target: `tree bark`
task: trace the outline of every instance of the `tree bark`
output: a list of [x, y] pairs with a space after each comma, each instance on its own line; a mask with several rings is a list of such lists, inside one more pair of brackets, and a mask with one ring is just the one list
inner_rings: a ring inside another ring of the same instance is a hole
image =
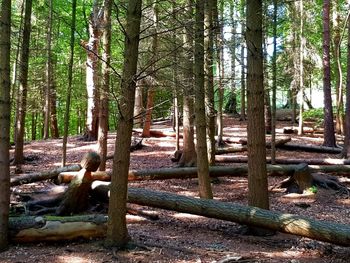
[[24, 161], [23, 147], [24, 141], [25, 121], [27, 101], [28, 83], [28, 75], [29, 53], [31, 27], [32, 1], [33, 0], [25, 0], [25, 14], [23, 31], [22, 40], [22, 47], [20, 57], [19, 80], [20, 85], [19, 90], [19, 104], [17, 105], [18, 109], [18, 115], [16, 119], [16, 137], [14, 159], [14, 164], [22, 164]]
[[130, 148], [133, 124], [133, 112], [135, 100], [136, 79], [138, 56], [140, 33], [141, 12], [142, 0], [129, 0], [126, 19], [124, 47], [124, 60], [123, 71], [121, 81], [121, 95], [119, 103], [120, 117], [115, 144], [115, 153], [113, 163], [113, 168], [110, 199], [108, 213], [108, 227], [107, 232], [106, 245], [111, 246], [125, 246], [129, 239], [125, 218], [127, 209], [126, 205], [128, 186], [128, 174], [130, 162]]
[[196, 128], [196, 138], [197, 142], [196, 146], [197, 154], [197, 161], [199, 185], [199, 194], [201, 198], [206, 198], [211, 199], [213, 196], [210, 183], [209, 172], [208, 153], [206, 141], [206, 126], [204, 86], [204, 4], [205, 0], [197, 0], [196, 3], [195, 28], [195, 45], [194, 49], [195, 51], [194, 57], [195, 65], [194, 69], [195, 77], [195, 95], [196, 99], [195, 108], [196, 120], [195, 118]]
[[350, 153], [350, 19], [348, 19], [347, 28], [348, 32], [347, 33], [347, 68], [346, 89], [346, 100], [345, 121], [345, 132], [344, 145], [342, 153], [342, 157], [346, 158], [349, 157]]
[[323, 80], [324, 102], [324, 141], [323, 145], [330, 147], [335, 147], [336, 145], [334, 130], [333, 114], [331, 92], [331, 80], [330, 57], [330, 17], [329, 19], [330, 13], [330, 0], [323, 0], [323, 60], [322, 58], [323, 64]]
[[248, 124], [247, 128], [248, 138], [248, 168], [249, 172], [248, 181], [248, 201], [249, 205], [267, 209], [269, 208], [268, 187], [267, 181], [266, 162], [265, 128], [264, 117], [264, 91], [263, 68], [263, 57], [262, 46], [263, 42], [262, 25], [262, 2], [258, 0], [251, 0], [246, 3], [247, 10], [246, 21], [247, 27], [246, 38], [248, 54], [247, 65], [247, 86]]
[[98, 136], [98, 152], [101, 158], [101, 162], [99, 170], [104, 171], [106, 166], [107, 148], [108, 126], [108, 119], [109, 115], [108, 111], [109, 97], [110, 73], [111, 39], [111, 18], [112, 0], [104, 0], [103, 24], [104, 28], [102, 34], [102, 43], [103, 47], [102, 62], [102, 85], [100, 95], [99, 119]]
[[282, 149], [289, 150], [301, 150], [309, 152], [313, 152], [330, 153], [334, 154], [341, 153], [342, 149], [340, 148], [323, 146], [313, 145], [309, 145], [295, 144], [289, 143], [287, 144], [279, 145], [278, 147]]
[[1, 133], [0, 140], [0, 252], [8, 248], [8, 224], [10, 200], [10, 177], [9, 160], [10, 138], [10, 91], [11, 87], [10, 76], [10, 53], [11, 39], [10, 41], [11, 33], [11, 0], [2, 0], [1, 4], [0, 19], [0, 98], [0, 129]]
[[[233, 203], [199, 199], [170, 193], [153, 191], [140, 188], [129, 188], [128, 195], [128, 202], [143, 205], [181, 212], [194, 214], [238, 223], [251, 226], [302, 236], [343, 246], [350, 246], [350, 226], [343, 224], [328, 221], [319, 221], [307, 217], [267, 210], [249, 206], [245, 206]], [[108, 183], [104, 183], [94, 182], [93, 187], [94, 191], [98, 191], [103, 198], [107, 198], [109, 189]]]
[[71, 97], [72, 90], [73, 70], [74, 48], [75, 39], [76, 19], [76, 8], [77, 0], [72, 0], [72, 19], [71, 23], [70, 42], [70, 52], [68, 70], [68, 84], [66, 94], [66, 104], [64, 116], [64, 130], [62, 148], [62, 166], [64, 167], [66, 164], [66, 155], [67, 141], [69, 130], [70, 109]]

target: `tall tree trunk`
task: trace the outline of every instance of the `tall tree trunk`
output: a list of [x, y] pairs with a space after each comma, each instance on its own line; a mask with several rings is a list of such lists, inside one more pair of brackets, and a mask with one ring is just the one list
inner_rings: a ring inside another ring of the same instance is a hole
[[348, 19], [347, 26], [348, 31], [347, 34], [347, 68], [346, 89], [346, 102], [345, 121], [345, 132], [344, 145], [342, 153], [342, 158], [346, 158], [350, 156], [350, 19]]
[[278, 7], [277, 0], [273, 0], [274, 9], [273, 14], [273, 46], [272, 67], [272, 89], [271, 110], [271, 163], [275, 165], [276, 153], [276, 101], [277, 79], [277, 11]]
[[20, 57], [19, 80], [20, 87], [19, 88], [19, 97], [18, 112], [16, 128], [16, 137], [14, 159], [14, 164], [22, 164], [24, 161], [23, 147], [24, 141], [25, 121], [26, 113], [27, 100], [28, 78], [29, 50], [31, 26], [32, 0], [26, 0], [25, 5], [25, 14], [23, 31], [22, 42], [22, 47]]
[[[194, 141], [194, 104], [193, 99], [194, 95], [193, 82], [193, 25], [190, 23], [186, 23], [185, 28], [185, 32], [183, 35], [183, 42], [185, 53], [185, 60], [183, 68], [184, 80], [185, 87], [184, 88], [183, 111], [183, 152], [179, 164], [181, 166], [192, 166], [196, 164], [196, 153]], [[193, 15], [192, 0], [187, 0], [186, 11], [186, 21], [191, 21]]]
[[10, 47], [11, 25], [11, 0], [1, 0], [0, 23], [0, 100], [0, 129], [1, 133], [0, 140], [0, 252], [8, 248], [8, 223], [9, 217], [10, 195], [10, 180], [9, 159], [10, 137], [10, 91], [11, 87], [10, 72]]
[[70, 41], [70, 54], [68, 70], [68, 83], [66, 95], [66, 105], [64, 119], [64, 132], [63, 139], [62, 160], [62, 166], [65, 166], [66, 162], [66, 151], [68, 134], [69, 128], [70, 106], [72, 89], [73, 71], [74, 48], [75, 39], [76, 19], [76, 6], [77, 0], [73, 0], [72, 3], [72, 20], [71, 24]]
[[134, 126], [140, 128], [142, 127], [143, 121], [144, 108], [143, 105], [143, 89], [141, 85], [137, 85], [135, 93], [135, 98], [134, 117]]
[[334, 59], [336, 64], [335, 69], [336, 87], [335, 85], [336, 91], [336, 125], [335, 130], [337, 134], [344, 134], [344, 117], [343, 112], [344, 108], [343, 95], [343, 88], [341, 60], [341, 45], [340, 20], [340, 16], [339, 12], [340, 4], [338, 0], [334, 1], [333, 9], [334, 21], [333, 27], [334, 29], [334, 36], [333, 40], [334, 46]]
[[298, 135], [302, 135], [303, 133], [303, 122], [304, 102], [304, 67], [303, 62], [304, 64], [304, 58], [303, 56], [305, 43], [303, 26], [304, 24], [304, 13], [303, 0], [300, 0], [299, 2], [300, 8], [299, 6], [300, 12], [300, 38], [299, 67], [299, 84], [300, 88], [299, 93], [300, 96], [299, 100], [300, 104], [299, 113], [299, 120]]
[[97, 140], [98, 132], [99, 98], [99, 83], [98, 66], [99, 58], [98, 60], [99, 50], [99, 42], [101, 35], [101, 30], [100, 30], [102, 18], [100, 14], [101, 6], [101, 0], [95, 0], [93, 5], [93, 9], [89, 19], [89, 40], [84, 46], [87, 52], [86, 73], [87, 104], [86, 132], [85, 133], [86, 140], [91, 141]]
[[213, 66], [213, 46], [214, 42], [213, 17], [213, 1], [205, 1], [205, 11], [204, 26], [205, 34], [204, 38], [205, 56], [204, 72], [205, 76], [205, 100], [207, 119], [207, 141], [208, 157], [209, 165], [215, 165], [215, 117], [214, 92]]
[[324, 102], [324, 146], [335, 147], [336, 145], [334, 130], [333, 115], [332, 103], [331, 92], [331, 82], [330, 59], [330, 0], [323, 0], [323, 74], [324, 72], [323, 80]]
[[52, 20], [53, 4], [52, 0], [49, 0], [48, 3], [49, 12], [48, 17], [47, 38], [46, 47], [47, 56], [46, 65], [46, 80], [45, 91], [44, 112], [44, 132], [43, 136], [44, 140], [49, 138], [50, 124], [50, 96], [52, 88], [53, 83], [52, 82], [52, 68], [53, 70], [52, 63], [52, 52], [51, 48], [52, 38]]
[[246, 76], [245, 71], [246, 73], [245, 66], [245, 40], [244, 36], [245, 34], [246, 28], [243, 17], [245, 13], [244, 9], [245, 5], [245, 0], [241, 0], [241, 19], [242, 23], [241, 27], [241, 36], [242, 34], [241, 41], [241, 55], [240, 53], [241, 61], [241, 95], [240, 93], [241, 101], [240, 116], [240, 120], [245, 121], [246, 119]]
[[247, 128], [248, 138], [248, 201], [249, 205], [267, 209], [269, 208], [268, 190], [267, 185], [266, 154], [264, 120], [264, 92], [263, 69], [263, 55], [262, 46], [263, 42], [262, 33], [262, 4], [261, 0], [252, 0], [247, 2], [247, 10], [246, 23], [247, 27], [246, 36], [248, 54], [247, 67], [247, 86], [248, 124]]
[[195, 43], [194, 52], [195, 50], [194, 58], [195, 64], [194, 68], [195, 78], [195, 95], [196, 99], [195, 106], [196, 120], [195, 118], [196, 128], [196, 138], [197, 142], [196, 146], [197, 154], [198, 178], [199, 182], [199, 194], [201, 198], [207, 198], [209, 199], [213, 197], [210, 181], [206, 139], [206, 121], [205, 110], [204, 75], [204, 0], [197, 0], [196, 2]]
[[99, 121], [98, 138], [98, 152], [101, 158], [101, 162], [99, 168], [100, 171], [104, 171], [106, 166], [107, 147], [108, 125], [108, 106], [109, 102], [108, 98], [109, 94], [110, 76], [110, 71], [111, 39], [111, 18], [112, 0], [105, 0], [104, 2], [103, 23], [102, 42], [103, 48], [102, 61], [102, 85], [100, 95]]
[[59, 133], [57, 117], [57, 110], [56, 106], [57, 100], [55, 83], [54, 79], [52, 79], [52, 83], [50, 95], [50, 125], [51, 137], [56, 139], [59, 138]]
[[216, 73], [218, 89], [218, 95], [217, 118], [217, 145], [223, 145], [223, 111], [224, 91], [224, 87], [222, 77], [224, 76], [221, 76], [223, 65], [222, 61], [223, 37], [221, 33], [222, 24], [219, 20], [218, 4], [217, 0], [213, 0], [213, 18], [214, 28], [216, 28], [215, 34], [216, 56], [216, 62], [217, 66]]
[[125, 246], [129, 239], [126, 223], [126, 209], [128, 182], [128, 176], [130, 161], [130, 148], [133, 123], [133, 113], [135, 98], [136, 79], [135, 78], [137, 69], [138, 53], [140, 33], [141, 11], [142, 0], [129, 0], [126, 20], [127, 22], [125, 29], [126, 34], [124, 48], [124, 63], [121, 84], [121, 96], [119, 105], [120, 113], [120, 119], [117, 131], [117, 137], [115, 143], [116, 149], [113, 162], [113, 168], [110, 192], [110, 196], [108, 218], [108, 226], [107, 231], [106, 244], [110, 246]]

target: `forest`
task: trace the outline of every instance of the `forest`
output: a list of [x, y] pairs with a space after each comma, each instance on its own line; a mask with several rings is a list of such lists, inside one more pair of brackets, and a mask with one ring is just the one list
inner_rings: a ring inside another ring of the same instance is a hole
[[350, 2], [342, 0], [305, 1], [251, 0], [69, 0], [1, 0], [0, 29], [0, 262], [316, 262], [346, 262], [350, 254], [349, 187], [350, 159]]

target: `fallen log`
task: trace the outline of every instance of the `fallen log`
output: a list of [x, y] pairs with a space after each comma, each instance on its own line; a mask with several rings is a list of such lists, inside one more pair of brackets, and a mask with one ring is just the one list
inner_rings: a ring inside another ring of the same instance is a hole
[[[282, 133], [287, 134], [293, 134], [293, 133], [297, 134], [299, 129], [297, 128], [299, 127], [285, 127], [282, 129]], [[315, 129], [311, 127], [303, 127], [303, 133], [314, 133], [315, 131]]]
[[[32, 216], [10, 217], [9, 222], [9, 234], [11, 242], [20, 243], [36, 242], [57, 241], [65, 241], [79, 239], [81, 238], [90, 240], [92, 238], [104, 237], [106, 235], [107, 227], [107, 216], [99, 214], [95, 215], [87, 215], [63, 217], [55, 216]], [[146, 221], [146, 219], [138, 216], [133, 216], [127, 215], [127, 224], [136, 223], [141, 223]]]
[[10, 181], [11, 186], [15, 186], [23, 184], [26, 184], [39, 181], [56, 178], [61, 172], [74, 171], [79, 171], [82, 167], [78, 164], [74, 164], [76, 165], [73, 165], [62, 167], [49, 171], [39, 173], [23, 174], [25, 175], [16, 176], [11, 178]]
[[[302, 216], [266, 210], [254, 207], [245, 206], [233, 203], [223, 202], [212, 200], [199, 199], [170, 193], [154, 191], [138, 188], [129, 188], [128, 193], [128, 202], [132, 203], [192, 214], [229, 221], [238, 223], [272, 230], [306, 237], [343, 246], [350, 246], [350, 226], [328, 221], [320, 221]], [[103, 198], [108, 198], [109, 187], [109, 183], [95, 181], [92, 185], [93, 191]]]
[[335, 154], [341, 153], [342, 149], [342, 148], [335, 147], [331, 147], [315, 145], [309, 145], [293, 144], [287, 143], [287, 144], [276, 146], [279, 148], [286, 150], [298, 150], [310, 152], [326, 153], [330, 153]]
[[247, 146], [245, 145], [236, 145], [234, 146], [218, 148], [215, 150], [215, 154], [219, 155], [222, 154], [230, 153], [241, 152], [247, 151]]
[[[158, 169], [136, 170], [129, 170], [128, 180], [131, 181], [154, 180], [175, 179], [180, 179], [197, 178], [197, 167], [178, 167], [174, 168], [162, 168]], [[209, 167], [209, 171], [210, 177], [221, 177], [225, 176], [232, 177], [246, 176], [248, 172], [248, 168], [246, 164], [239, 164], [241, 165], [229, 166], [213, 166]], [[308, 165], [311, 172], [337, 173], [341, 173], [345, 176], [350, 176], [350, 165]], [[291, 165], [267, 165], [268, 174], [289, 176], [293, 174], [298, 165], [295, 164]], [[101, 171], [96, 173], [96, 178], [94, 171], [92, 174], [93, 181], [97, 180], [102, 177], [106, 181], [110, 181], [110, 173]], [[65, 173], [63, 182], [68, 183], [76, 174], [74, 173]]]
[[[348, 159], [337, 159], [333, 158], [315, 159], [292, 159], [294, 158], [284, 159], [278, 158], [275, 160], [276, 164], [293, 164], [306, 163], [309, 165], [348, 165], [350, 164], [350, 160]], [[248, 157], [244, 156], [216, 156], [214, 160], [218, 163], [247, 163], [248, 161]], [[271, 163], [271, 158], [267, 157], [266, 160], [267, 163]]]
[[[275, 143], [275, 145], [276, 147], [281, 146], [291, 141], [291, 137], [289, 137], [283, 136], [285, 137], [276, 138]], [[266, 142], [266, 146], [267, 148], [271, 148], [271, 137], [267, 137]], [[240, 139], [239, 142], [243, 145], [247, 145], [247, 139]]]

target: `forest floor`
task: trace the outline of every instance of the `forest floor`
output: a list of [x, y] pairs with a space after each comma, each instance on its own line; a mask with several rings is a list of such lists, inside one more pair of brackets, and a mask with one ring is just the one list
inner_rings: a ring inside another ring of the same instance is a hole
[[[136, 247], [125, 251], [113, 251], [103, 247], [103, 239], [93, 240], [79, 240], [70, 242], [27, 244], [12, 244], [6, 252], [0, 253], [0, 262], [22, 263], [59, 262], [79, 263], [87, 262], [223, 262], [350, 262], [350, 249], [302, 237], [278, 233], [272, 236], [260, 237], [241, 234], [241, 225], [235, 223], [165, 210], [142, 207], [147, 210], [156, 211], [159, 215], [159, 219], [154, 221], [148, 220], [138, 223], [128, 225], [129, 234]], [[287, 198], [284, 189], [274, 188], [270, 193], [270, 209], [273, 210], [301, 215], [321, 220], [327, 220], [350, 225], [350, 199], [331, 190], [319, 189], [313, 197]], [[173, 167], [177, 165], [171, 161], [175, 147], [175, 140], [172, 136], [162, 138], [148, 138], [143, 140], [143, 148], [131, 153], [131, 168], [136, 170], [152, 168]], [[60, 165], [62, 139], [30, 142], [25, 145], [25, 156], [37, 156], [21, 167], [24, 173], [36, 172], [53, 169]], [[222, 177], [212, 185], [215, 199], [247, 205], [247, 177]], [[172, 180], [130, 182], [130, 186], [141, 187], [191, 196], [198, 196], [198, 184], [196, 179], [170, 179]], [[79, 163], [84, 153], [96, 148], [95, 142], [83, 142], [79, 136], [69, 138], [67, 155], [69, 164]], [[239, 137], [246, 137], [246, 123], [232, 117], [225, 116], [224, 136]], [[336, 154], [309, 153], [298, 151], [277, 150], [277, 158], [299, 158], [303, 159], [322, 158], [338, 158]], [[322, 135], [307, 135], [300, 137], [292, 133], [292, 142], [297, 143], [322, 145]], [[17, 191], [28, 188], [45, 187], [46, 182], [39, 182], [15, 187]], [[111, 133], [108, 140], [108, 153], [113, 155], [115, 134]], [[171, 131], [169, 123], [153, 125], [152, 129]], [[270, 187], [286, 177], [269, 176]], [[290, 126], [290, 122], [278, 122], [278, 128]], [[299, 206], [301, 202], [310, 204], [307, 208]], [[246, 156], [246, 152], [235, 153], [235, 156]], [[108, 160], [107, 168], [111, 170], [112, 160]], [[11, 173], [16, 168], [11, 167]]]

